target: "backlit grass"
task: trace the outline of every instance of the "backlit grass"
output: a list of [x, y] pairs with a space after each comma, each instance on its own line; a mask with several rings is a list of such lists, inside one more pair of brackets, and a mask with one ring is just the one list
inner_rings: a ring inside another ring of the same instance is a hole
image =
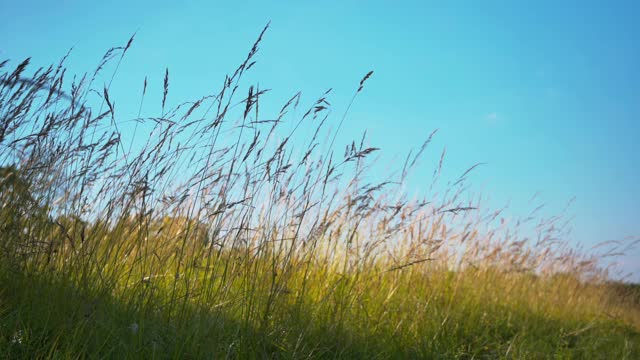
[[[372, 175], [369, 158], [380, 149], [368, 146], [364, 137], [338, 150], [335, 140], [345, 117], [331, 120], [329, 91], [309, 105], [296, 93], [277, 113], [262, 115], [259, 105], [268, 92], [256, 86], [246, 86], [241, 79], [253, 66], [262, 34], [243, 62], [224, 80], [220, 92], [171, 107], [168, 69], [165, 74], [159, 115], [122, 119], [108, 85], [99, 87], [97, 78], [115, 79], [107, 70], [120, 64], [132, 43], [108, 50], [94, 73], [72, 79], [62, 63], [46, 69], [31, 69], [28, 60], [18, 64], [0, 63], [0, 354], [10, 358], [584, 358], [632, 359], [640, 357], [640, 315], [637, 292], [632, 286], [609, 282], [596, 254], [574, 250], [561, 240], [565, 233], [560, 218], [530, 218], [510, 224], [465, 193], [466, 178], [473, 167], [441, 192], [426, 192], [423, 198], [411, 200], [402, 191], [405, 178], [428, 147], [435, 131], [389, 176]], [[424, 189], [439, 181], [441, 162]], [[357, 84], [354, 99], [362, 92], [370, 72]], [[139, 109], [142, 114], [148, 89], [146, 79]], [[535, 236], [524, 237], [528, 225], [536, 229]]]

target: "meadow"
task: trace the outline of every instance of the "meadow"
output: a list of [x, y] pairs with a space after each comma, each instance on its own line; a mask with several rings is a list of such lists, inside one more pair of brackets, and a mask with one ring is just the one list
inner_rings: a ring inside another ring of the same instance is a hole
[[[608, 243], [593, 251], [576, 250], [565, 241], [564, 218], [533, 215], [515, 222], [504, 222], [502, 212], [489, 209], [466, 193], [471, 168], [438, 192], [428, 185], [440, 183], [441, 161], [420, 198], [408, 197], [403, 184], [428, 148], [435, 131], [387, 176], [371, 176], [371, 160], [379, 151], [360, 136], [345, 148], [334, 142], [349, 109], [341, 116], [332, 115], [330, 91], [310, 103], [297, 93], [273, 115], [259, 112], [267, 90], [242, 82], [254, 65], [264, 30], [242, 63], [223, 80], [218, 93], [170, 106], [170, 72], [164, 73], [160, 114], [141, 116], [148, 90], [146, 78], [136, 119], [122, 119], [109, 87], [133, 42], [108, 50], [93, 73], [72, 77], [63, 61], [48, 68], [33, 68], [28, 59], [16, 64], [0, 61], [0, 355], [4, 358], [353, 358], [373, 359], [404, 358], [446, 359], [515, 358], [640, 359], [640, 293], [638, 286], [611, 281], [602, 260], [624, 250], [626, 244]], [[369, 72], [355, 85], [352, 103], [365, 93]], [[537, 230], [533, 237], [519, 230], [527, 225]]]

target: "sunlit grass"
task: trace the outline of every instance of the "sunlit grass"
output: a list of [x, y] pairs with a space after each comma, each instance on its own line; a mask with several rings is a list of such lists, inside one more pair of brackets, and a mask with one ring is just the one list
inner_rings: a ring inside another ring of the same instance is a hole
[[[637, 288], [609, 282], [594, 253], [575, 251], [560, 239], [565, 234], [559, 218], [528, 218], [511, 225], [464, 194], [467, 171], [442, 192], [425, 194], [423, 199], [409, 200], [402, 190], [405, 178], [427, 147], [434, 133], [393, 173], [374, 183], [367, 158], [378, 150], [361, 139], [342, 149], [333, 149], [338, 126], [329, 132], [329, 91], [295, 117], [302, 98], [298, 93], [275, 115], [263, 116], [258, 107], [265, 93], [257, 86], [244, 87], [240, 79], [252, 67], [260, 38], [239, 68], [225, 79], [221, 92], [169, 108], [169, 71], [165, 75], [160, 115], [135, 118], [135, 144], [126, 132], [108, 87], [96, 88], [94, 81], [113, 62], [118, 66], [131, 44], [109, 50], [94, 73], [70, 81], [62, 65], [30, 72], [27, 60], [10, 71], [5, 61], [0, 81], [0, 353], [10, 358], [268, 358], [638, 358], [640, 354], [640, 311]], [[533, 239], [518, 235], [528, 223], [538, 231]], [[367, 74], [355, 89], [358, 96], [371, 73]], [[438, 182], [440, 163], [429, 182]], [[248, 95], [238, 100], [240, 90]]]

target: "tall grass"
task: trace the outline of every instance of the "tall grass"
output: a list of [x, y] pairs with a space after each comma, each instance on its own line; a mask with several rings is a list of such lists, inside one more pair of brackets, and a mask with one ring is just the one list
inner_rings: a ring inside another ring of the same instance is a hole
[[[465, 181], [470, 169], [444, 191], [413, 200], [403, 193], [404, 179], [427, 149], [435, 130], [393, 175], [373, 184], [369, 157], [380, 149], [368, 146], [365, 136], [338, 151], [335, 141], [346, 115], [330, 130], [330, 90], [305, 108], [301, 94], [297, 93], [275, 114], [263, 115], [259, 108], [268, 90], [242, 82], [253, 66], [264, 30], [238, 68], [225, 78], [218, 93], [170, 107], [170, 70], [165, 70], [160, 115], [134, 118], [134, 127], [122, 120], [109, 90], [116, 70], [105, 87], [96, 84], [110, 64], [117, 69], [133, 42], [108, 50], [93, 73], [70, 79], [64, 64], [33, 70], [28, 59], [10, 69], [8, 60], [1, 63], [0, 83], [0, 351], [7, 357], [252, 358], [378, 358], [579, 357], [637, 358], [640, 354], [640, 314], [636, 301], [613, 290], [596, 254], [576, 251], [561, 240], [565, 232], [560, 218], [538, 219], [532, 217], [512, 225], [500, 222], [501, 211], [486, 211], [480, 202], [466, 200]], [[528, 223], [539, 229], [536, 239], [518, 235], [518, 229]], [[357, 100], [372, 73], [367, 73], [356, 87], [352, 101]], [[148, 102], [146, 78], [139, 113]], [[430, 182], [438, 181], [441, 162]]]

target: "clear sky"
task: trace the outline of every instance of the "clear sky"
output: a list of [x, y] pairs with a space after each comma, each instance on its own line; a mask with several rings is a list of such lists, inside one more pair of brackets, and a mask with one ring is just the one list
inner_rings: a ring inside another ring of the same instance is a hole
[[[485, 1], [447, 2], [446, 6], [426, 1], [271, 1], [28, 1], [0, 0], [0, 58], [18, 61], [30, 55], [34, 64], [47, 65], [61, 58], [71, 46], [75, 48], [68, 64], [74, 72], [92, 71], [107, 48], [125, 43], [136, 30], [137, 37], [113, 84], [118, 109], [135, 117], [144, 75], [149, 75], [149, 86], [161, 87], [165, 66], [171, 73], [170, 101], [178, 104], [218, 90], [225, 74], [237, 67], [264, 25], [271, 20], [252, 79], [273, 90], [268, 99], [278, 106], [300, 89], [309, 103], [332, 86], [336, 122], [365, 72], [376, 71], [352, 109], [340, 136], [357, 138], [367, 128], [370, 144], [384, 149], [380, 161], [396, 162], [412, 147], [418, 146], [434, 128], [440, 129], [421, 170], [414, 174], [411, 192], [430, 182], [431, 170], [444, 146], [448, 149], [444, 169], [452, 179], [476, 162], [488, 162], [470, 177], [475, 189], [486, 194], [495, 208], [508, 204], [515, 217], [532, 209], [527, 200], [538, 191], [550, 214], [560, 211], [573, 196], [577, 198], [568, 212], [575, 216], [571, 242], [588, 247], [601, 241], [640, 235], [640, 4], [634, 1], [579, 1], [493, 2]], [[640, 281], [640, 250], [636, 249], [622, 260], [624, 269]]]

